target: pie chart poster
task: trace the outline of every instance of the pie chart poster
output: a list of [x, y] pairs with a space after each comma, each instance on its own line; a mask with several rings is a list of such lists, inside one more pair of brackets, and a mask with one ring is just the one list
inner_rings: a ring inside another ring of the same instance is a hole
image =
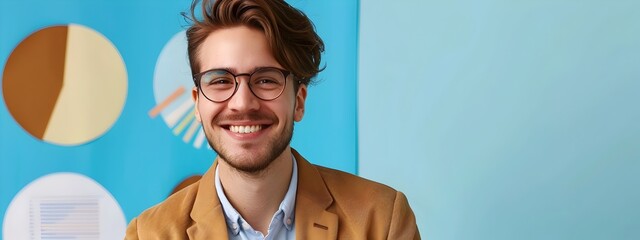
[[[145, 209], [165, 199], [176, 186], [191, 176], [205, 173], [216, 155], [208, 146], [200, 126], [192, 117], [193, 106], [189, 97], [192, 85], [186, 59], [184, 31], [188, 24], [179, 13], [188, 10], [190, 1], [102, 1], [34, 1], [2, 0], [0, 4], [0, 68], [2, 72], [0, 107], [0, 212], [3, 225], [34, 230], [32, 226], [17, 224], [30, 219], [12, 219], [6, 212], [34, 211], [33, 202], [51, 202], [64, 196], [72, 202], [105, 202], [102, 211], [121, 211], [126, 222]], [[357, 1], [300, 1], [288, 1], [304, 11], [313, 21], [327, 48], [323, 58], [326, 70], [319, 75], [319, 83], [310, 87], [307, 100], [307, 110], [303, 121], [296, 124], [292, 145], [314, 163], [356, 173], [357, 159], [356, 119]]]

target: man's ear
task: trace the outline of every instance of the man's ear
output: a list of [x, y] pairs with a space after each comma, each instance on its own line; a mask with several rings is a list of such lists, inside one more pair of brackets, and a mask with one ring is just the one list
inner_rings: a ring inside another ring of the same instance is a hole
[[201, 119], [198, 108], [198, 100], [199, 96], [198, 89], [197, 87], [193, 87], [192, 90], [192, 100], [193, 100], [195, 105], [194, 110], [194, 114], [197, 121], [201, 123], [202, 122]]
[[307, 95], [307, 86], [304, 84], [300, 84], [297, 91], [296, 96], [295, 103], [294, 120], [297, 122], [301, 121], [304, 115], [305, 106], [305, 102]]

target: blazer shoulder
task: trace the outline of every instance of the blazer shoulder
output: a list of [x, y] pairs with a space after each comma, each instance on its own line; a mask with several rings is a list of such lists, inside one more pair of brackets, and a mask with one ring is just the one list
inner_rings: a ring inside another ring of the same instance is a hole
[[[138, 236], [145, 236], [145, 238], [171, 235], [176, 234], [176, 230], [184, 230], [191, 225], [192, 221], [190, 215], [198, 191], [199, 181], [173, 194], [160, 203], [144, 211], [136, 218], [132, 220], [127, 229], [127, 238], [134, 234]], [[137, 239], [135, 238], [131, 237], [131, 239]]]
[[376, 201], [382, 200], [382, 203], [393, 203], [396, 197], [398, 191], [384, 184], [380, 183], [349, 173], [338, 170], [315, 165], [314, 165], [323, 178], [328, 189], [336, 201], [344, 200], [355, 201], [361, 200], [363, 201], [367, 201], [374, 197], [378, 200]]
[[420, 239], [414, 215], [404, 194], [386, 185], [363, 178], [355, 175], [337, 170], [319, 166], [315, 166], [322, 177], [328, 190], [334, 199], [329, 211], [337, 214], [340, 219], [343, 228], [340, 233], [346, 236], [367, 236], [366, 239]]

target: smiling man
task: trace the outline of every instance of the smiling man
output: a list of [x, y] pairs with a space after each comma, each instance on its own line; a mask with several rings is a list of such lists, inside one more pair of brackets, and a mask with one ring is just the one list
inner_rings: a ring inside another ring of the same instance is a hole
[[316, 33], [311, 22], [302, 12], [279, 0], [224, 0], [212, 2], [206, 0], [201, 4], [203, 16], [201, 20], [195, 18], [196, 2], [192, 5], [192, 26], [187, 30], [188, 50], [195, 86], [192, 91], [196, 107], [195, 117], [201, 122], [209, 143], [218, 154], [217, 159], [201, 180], [174, 194], [162, 203], [147, 210], [130, 222], [125, 239], [420, 239], [413, 214], [404, 195], [389, 187], [343, 172], [313, 165], [289, 146], [293, 134], [294, 122], [301, 121], [304, 115], [308, 85], [321, 69], [319, 65], [324, 45]]

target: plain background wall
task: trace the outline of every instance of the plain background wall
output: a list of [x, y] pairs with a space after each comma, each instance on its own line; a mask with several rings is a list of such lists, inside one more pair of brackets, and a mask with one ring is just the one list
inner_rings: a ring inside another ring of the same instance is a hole
[[359, 174], [386, 183], [406, 193], [415, 213], [423, 237], [434, 240], [447, 239], [640, 239], [640, 192], [638, 188], [640, 165], [640, 7], [640, 1], [596, 1], [588, 0], [541, 1], [465, 0], [443, 1], [398, 1], [362, 0], [360, 12], [359, 61]]

